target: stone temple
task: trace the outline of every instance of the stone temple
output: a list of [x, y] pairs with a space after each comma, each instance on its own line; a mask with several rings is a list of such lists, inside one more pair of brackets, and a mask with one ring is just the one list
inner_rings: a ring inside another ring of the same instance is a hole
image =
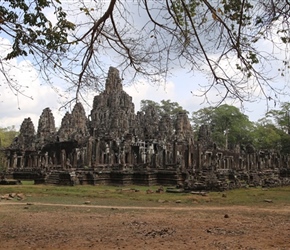
[[132, 98], [123, 89], [118, 69], [110, 67], [106, 81], [105, 90], [94, 98], [91, 112], [87, 116], [81, 103], [76, 103], [71, 113], [66, 113], [62, 120], [60, 128], [56, 130], [54, 116], [49, 108], [44, 109], [39, 119], [37, 132], [30, 118], [25, 119], [21, 126], [19, 135], [10, 146], [4, 150], [6, 155], [5, 168], [5, 175], [15, 179], [33, 179], [37, 183], [68, 185], [81, 184], [101, 184], [122, 185], [127, 184], [150, 185], [177, 185], [192, 189], [208, 189], [233, 188], [245, 185], [279, 185], [288, 181], [289, 169], [289, 156], [282, 156], [275, 152], [257, 152], [250, 146], [243, 150], [237, 150], [231, 151], [218, 149], [211, 140], [210, 131], [206, 126], [201, 126], [199, 134], [199, 140], [195, 142], [191, 125], [186, 112], [179, 112], [174, 120], [168, 116], [159, 117], [157, 112], [153, 106], [148, 106], [145, 112], [135, 112]]

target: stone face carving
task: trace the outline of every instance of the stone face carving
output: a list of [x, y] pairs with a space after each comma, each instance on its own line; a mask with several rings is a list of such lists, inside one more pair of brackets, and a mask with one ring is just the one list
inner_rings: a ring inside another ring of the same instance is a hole
[[138, 123], [140, 127], [140, 128], [137, 134], [140, 138], [142, 140], [150, 140], [156, 139], [159, 132], [158, 129], [159, 117], [157, 111], [155, 107], [149, 105], [145, 110], [145, 112], [144, 113], [140, 112], [138, 118]]
[[104, 92], [94, 98], [93, 108], [90, 115], [91, 119], [90, 126], [91, 131], [95, 137], [99, 137], [108, 136], [114, 138], [119, 138], [131, 132], [132, 134], [135, 123], [135, 118], [134, 105], [131, 98], [122, 88], [121, 80], [119, 76], [119, 72], [117, 69], [110, 67], [108, 77], [106, 83], [106, 88]]
[[58, 132], [58, 140], [61, 141], [66, 141], [70, 139], [70, 135], [71, 135], [73, 130], [72, 123], [72, 116], [68, 111], [63, 118], [61, 122], [61, 126]]
[[35, 129], [32, 121], [30, 117], [29, 118], [25, 118], [20, 128], [20, 132], [17, 138], [15, 138], [11, 146], [11, 148], [18, 150], [34, 150], [35, 146], [35, 140], [36, 138], [35, 133]]
[[[6, 151], [8, 169], [27, 169], [38, 169], [46, 172], [49, 176], [47, 183], [65, 183], [71, 180], [69, 176], [73, 176], [73, 182], [81, 183], [140, 184], [181, 184], [193, 189], [210, 189], [239, 187], [244, 183], [252, 184], [271, 183], [286, 183], [290, 174], [290, 157], [281, 155], [276, 152], [257, 152], [254, 148], [249, 146], [245, 149], [225, 150], [218, 149], [212, 141], [210, 129], [207, 125], [201, 126], [199, 133], [199, 140], [195, 142], [191, 125], [186, 112], [179, 112], [175, 119], [167, 115], [160, 116], [154, 106], [149, 106], [142, 112], [135, 114], [134, 105], [131, 98], [123, 89], [118, 69], [110, 67], [105, 86], [105, 90], [94, 98], [92, 109], [88, 119], [81, 103], [76, 103], [71, 113], [67, 112], [62, 120], [60, 129], [56, 132], [53, 114], [49, 108], [44, 109], [39, 120], [37, 133], [35, 134], [34, 126], [30, 118], [25, 119], [21, 126], [19, 136]], [[63, 175], [61, 171], [70, 171], [70, 174]], [[67, 176], [62, 181], [60, 176]], [[277, 179], [283, 176], [283, 181]], [[268, 174], [261, 174], [263, 171]]]
[[191, 125], [187, 115], [186, 112], [179, 112], [177, 116], [176, 123], [176, 133], [177, 139], [182, 141], [188, 139], [192, 139], [193, 141], [193, 135]]
[[41, 144], [53, 141], [56, 132], [55, 123], [54, 117], [50, 109], [51, 108], [45, 108], [42, 113], [39, 119], [38, 125], [37, 136], [39, 143]]
[[213, 143], [211, 135], [211, 131], [209, 125], [202, 125], [199, 130], [198, 138], [199, 142], [199, 144], [203, 146], [205, 148], [209, 148], [213, 146]]
[[174, 125], [172, 120], [169, 115], [165, 115], [163, 116], [162, 116], [159, 122], [158, 131], [159, 132], [157, 136], [158, 139], [167, 138], [168, 142], [169, 141], [173, 140], [174, 130]]
[[81, 103], [77, 103], [74, 107], [72, 112], [71, 114], [67, 112], [63, 118], [61, 124], [61, 126], [58, 132], [58, 137], [59, 141], [64, 141], [73, 140], [80, 141], [87, 137], [89, 135], [88, 126], [88, 120], [86, 116], [85, 111], [82, 104]]
[[118, 93], [122, 92], [122, 86], [121, 79], [119, 75], [119, 70], [113, 67], [110, 67], [109, 70], [107, 80], [106, 79], [105, 91], [107, 94]]

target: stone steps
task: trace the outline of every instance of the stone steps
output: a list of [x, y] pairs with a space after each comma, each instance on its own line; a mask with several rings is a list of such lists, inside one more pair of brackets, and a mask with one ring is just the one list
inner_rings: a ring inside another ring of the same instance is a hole
[[58, 185], [74, 185], [73, 179], [71, 173], [66, 171], [59, 171], [54, 170], [49, 173], [45, 180], [45, 184]]
[[50, 172], [46, 178], [45, 181], [46, 184], [49, 184], [58, 185], [60, 181], [60, 174], [57, 170], [57, 172], [52, 171], [54, 172]]

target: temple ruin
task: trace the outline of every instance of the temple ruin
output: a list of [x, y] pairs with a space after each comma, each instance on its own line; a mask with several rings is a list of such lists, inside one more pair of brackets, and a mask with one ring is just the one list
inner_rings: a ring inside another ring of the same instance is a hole
[[64, 185], [87, 184], [99, 184], [122, 185], [130, 184], [147, 185], [177, 185], [190, 189], [201, 190], [235, 188], [245, 185], [279, 185], [288, 184], [288, 177], [290, 173], [289, 163], [290, 159], [288, 155], [282, 155], [274, 151], [256, 151], [250, 145], [244, 149], [228, 150], [218, 149], [212, 141], [208, 127], [203, 125], [200, 129], [199, 140], [195, 142], [191, 125], [186, 112], [179, 112], [175, 118], [167, 116], [159, 117], [157, 112], [153, 106], [148, 106], [145, 112], [135, 112], [132, 97], [124, 92], [118, 69], [111, 67], [106, 81], [105, 90], [94, 98], [92, 109], [88, 117], [81, 103], [76, 104], [71, 113], [67, 112], [62, 120], [60, 128], [56, 130], [54, 116], [49, 108], [44, 109], [39, 119], [37, 132], [30, 118], [25, 119], [21, 126], [19, 135], [9, 147], [5, 149], [6, 159], [5, 163], [6, 175], [16, 179], [33, 179], [36, 183], [42, 183]]

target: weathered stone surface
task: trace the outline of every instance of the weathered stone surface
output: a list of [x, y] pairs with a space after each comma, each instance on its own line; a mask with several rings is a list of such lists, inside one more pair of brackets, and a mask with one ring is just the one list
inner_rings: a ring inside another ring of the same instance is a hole
[[61, 141], [66, 141], [70, 139], [70, 135], [72, 134], [73, 129], [71, 123], [72, 125], [72, 116], [68, 111], [63, 118], [61, 122], [61, 126], [58, 132], [58, 140]]
[[89, 136], [88, 125], [88, 120], [86, 116], [85, 111], [82, 104], [81, 103], [77, 103], [74, 107], [71, 114], [67, 112], [62, 120], [60, 130], [59, 128], [58, 135], [58, 140], [61, 141], [66, 141], [73, 140], [80, 141]]
[[55, 124], [55, 120], [50, 108], [45, 108], [42, 113], [39, 119], [38, 126], [37, 134], [38, 142], [42, 145], [45, 143], [51, 142], [55, 140], [55, 135], [56, 131]]
[[14, 140], [11, 146], [11, 148], [21, 150], [34, 150], [35, 146], [35, 129], [30, 117], [29, 118], [25, 118], [22, 124], [21, 123], [20, 131], [19, 135]]
[[90, 119], [91, 117], [90, 127], [92, 135], [96, 137], [110, 137], [115, 139], [123, 137], [133, 132], [133, 129], [135, 125], [135, 118], [134, 105], [131, 98], [122, 88], [121, 80], [119, 76], [119, 72], [117, 69], [110, 67], [108, 77], [106, 83], [106, 88], [104, 92], [94, 98], [93, 108], [91, 112]]
[[199, 130], [198, 139], [199, 144], [203, 147], [206, 148], [211, 148], [213, 147], [213, 143], [212, 139], [211, 132], [209, 125], [202, 125]]
[[182, 141], [191, 139], [193, 143], [193, 134], [191, 125], [188, 117], [186, 113], [187, 112], [179, 112], [177, 116], [176, 125], [175, 127], [176, 135], [177, 140]]

